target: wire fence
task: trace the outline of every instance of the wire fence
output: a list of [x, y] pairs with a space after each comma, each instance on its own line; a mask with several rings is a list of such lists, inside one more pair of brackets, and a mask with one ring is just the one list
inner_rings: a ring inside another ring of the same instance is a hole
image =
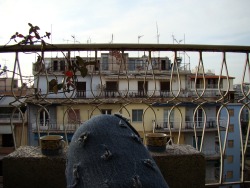
[[[15, 149], [23, 144], [33, 144], [34, 135], [50, 134], [54, 133], [63, 134], [67, 142], [70, 141], [69, 134], [74, 132], [83, 122], [98, 114], [112, 114], [117, 112], [129, 119], [131, 123], [139, 132], [144, 140], [146, 132], [163, 132], [169, 135], [170, 139], [169, 144], [187, 144], [192, 145], [204, 154], [208, 163], [206, 170], [206, 187], [225, 185], [239, 186], [250, 183], [248, 139], [249, 141], [249, 88], [250, 84], [249, 69], [249, 46], [192, 45], [149, 44], [70, 44], [64, 45], [60, 44], [56, 45], [47, 44], [46, 46], [41, 45], [24, 45], [0, 46], [0, 56], [9, 53], [13, 55], [13, 68], [9, 91], [4, 93], [5, 87], [1, 85], [1, 101], [6, 97], [15, 97], [9, 104], [13, 108], [10, 117], [10, 125], [13, 136]], [[23, 75], [24, 63], [19, 57], [33, 52], [36, 60], [30, 68], [33, 72], [34, 78], [29, 79], [30, 83], [26, 82]], [[21, 87], [16, 89], [16, 79]], [[233, 86], [233, 80], [239, 83]], [[15, 121], [18, 117], [19, 126]], [[1, 114], [5, 117], [8, 114]]]

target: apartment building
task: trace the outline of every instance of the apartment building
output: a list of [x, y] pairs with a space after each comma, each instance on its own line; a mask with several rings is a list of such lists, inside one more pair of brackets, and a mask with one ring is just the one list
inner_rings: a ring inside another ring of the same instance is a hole
[[[129, 53], [122, 53], [117, 51], [113, 51], [108, 53], [101, 53], [99, 57], [81, 57], [82, 61], [86, 63], [87, 73], [80, 69], [73, 76], [68, 72], [70, 69], [69, 64], [77, 63], [77, 58], [67, 58], [63, 57], [49, 58], [45, 58], [42, 65], [34, 62], [33, 68], [33, 72], [35, 80], [34, 87], [36, 90], [36, 97], [28, 100], [29, 141], [31, 145], [37, 145], [39, 136], [49, 133], [64, 135], [69, 142], [74, 132], [83, 122], [96, 115], [101, 114], [110, 114], [119, 113], [126, 117], [143, 138], [146, 132], [163, 132], [169, 135], [171, 139], [169, 143], [191, 145], [203, 152], [206, 157], [207, 165], [206, 178], [208, 183], [216, 181], [216, 167], [220, 159], [220, 155], [217, 142], [218, 134], [218, 121], [221, 125], [226, 122], [222, 116], [217, 122], [217, 113], [221, 103], [226, 100], [230, 101], [234, 101], [233, 78], [222, 75], [217, 75], [209, 71], [203, 73], [200, 69], [198, 72], [190, 70], [190, 64], [185, 64], [182, 60], [180, 56], [171, 61], [168, 57], [151, 57], [151, 54], [145, 54], [137, 58], [134, 54], [131, 58]], [[52, 79], [55, 87], [51, 87]]]
[[1, 77], [0, 80], [0, 176], [2, 176], [2, 161], [3, 157], [14, 151], [16, 147], [27, 144], [27, 120], [25, 110], [25, 106], [21, 104], [26, 100], [27, 87], [18, 87], [18, 80], [6, 77]]
[[[224, 117], [228, 117], [229, 123], [228, 121], [226, 125], [224, 125], [225, 127], [224, 131], [221, 131], [221, 141], [222, 139], [221, 149], [225, 149], [224, 161], [223, 176], [225, 182], [240, 181], [241, 175], [241, 149], [244, 148], [241, 144], [240, 135], [242, 133], [242, 129], [238, 129], [242, 127], [243, 126], [239, 126], [239, 123], [241, 123], [240, 117], [237, 115], [241, 113], [240, 112], [243, 105], [241, 104], [231, 103], [227, 105], [227, 109], [224, 107], [221, 111], [220, 116]], [[239, 185], [232, 185], [233, 188], [238, 188], [241, 186]]]

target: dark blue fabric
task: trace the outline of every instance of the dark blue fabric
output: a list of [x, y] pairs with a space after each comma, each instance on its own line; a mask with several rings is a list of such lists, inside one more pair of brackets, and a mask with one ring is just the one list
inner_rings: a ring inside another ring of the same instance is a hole
[[132, 187], [139, 188], [169, 188], [161, 173], [148, 151], [141, 141], [139, 135], [133, 127], [122, 117], [113, 115], [100, 115], [93, 118], [81, 125], [78, 130], [74, 134], [68, 150], [66, 171], [67, 187], [86, 188], [121, 188], [125, 187], [132, 188]]

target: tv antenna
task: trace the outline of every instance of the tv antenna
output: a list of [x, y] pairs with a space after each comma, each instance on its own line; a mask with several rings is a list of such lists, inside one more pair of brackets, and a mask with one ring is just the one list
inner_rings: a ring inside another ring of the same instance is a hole
[[157, 35], [157, 44], [159, 44], [159, 39], [160, 35], [158, 31], [158, 25], [156, 21], [156, 25]]
[[110, 42], [112, 45], [113, 41], [113, 34], [111, 36], [111, 40]]
[[5, 75], [7, 79], [8, 75], [7, 74], [7, 69], [6, 62], [9, 60], [5, 59], [3, 59], [1, 60], [5, 62], [3, 67], [3, 69], [0, 64], [0, 68], [2, 68], [2, 69], [0, 72], [0, 76]]
[[[140, 38], [144, 36], [145, 35], [138, 35], [138, 43], [139, 45]], [[138, 59], [139, 57], [139, 50], [138, 52]]]
[[[159, 39], [160, 35], [158, 29], [158, 25], [156, 21], [156, 25], [157, 35], [157, 44], [159, 44]], [[160, 56], [160, 50], [158, 53], [158, 59]]]
[[138, 35], [138, 45], [141, 37], [142, 38], [144, 35]]

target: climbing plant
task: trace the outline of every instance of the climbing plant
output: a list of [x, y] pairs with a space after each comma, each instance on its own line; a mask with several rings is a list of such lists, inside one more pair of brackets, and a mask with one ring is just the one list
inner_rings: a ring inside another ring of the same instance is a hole
[[[77, 71], [79, 71], [81, 76], [83, 77], [87, 76], [88, 72], [87, 66], [90, 65], [94, 65], [97, 63], [94, 61], [86, 61], [82, 58], [80, 56], [76, 56], [76, 61], [72, 61], [62, 52], [66, 60], [67, 65], [67, 69], [63, 72], [64, 76], [63, 80], [59, 81], [57, 79], [53, 79], [49, 81], [49, 90], [55, 92], [53, 93], [57, 94], [59, 90], [63, 89], [69, 92], [71, 88], [75, 89], [74, 81], [76, 80]], [[6, 45], [10, 43], [13, 39], [17, 46], [18, 45], [29, 45], [40, 44], [41, 46], [41, 54], [36, 54], [38, 55], [37, 60], [34, 64], [39, 73], [46, 71], [45, 66], [44, 59], [44, 55], [43, 51], [47, 45], [53, 45], [46, 42], [45, 41], [46, 38], [50, 39], [51, 33], [46, 31], [44, 35], [41, 35], [39, 32], [40, 28], [30, 23], [28, 23], [29, 27], [29, 32], [25, 35], [21, 33], [17, 32], [13, 35], [11, 36], [9, 41]]]

